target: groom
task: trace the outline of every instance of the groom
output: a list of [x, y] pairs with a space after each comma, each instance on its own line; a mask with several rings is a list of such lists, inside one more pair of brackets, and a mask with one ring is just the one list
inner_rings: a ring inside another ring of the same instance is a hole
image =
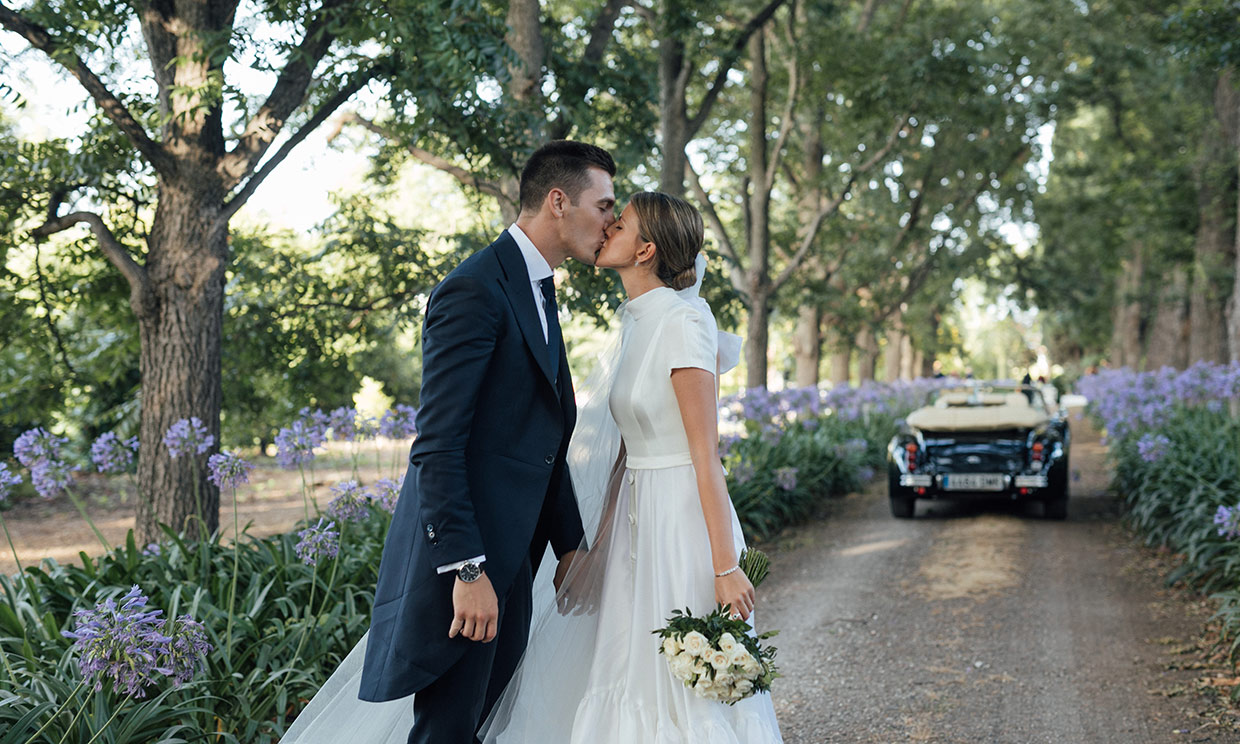
[[462, 262], [431, 293], [426, 312], [423, 339], [423, 376], [417, 438], [381, 561], [359, 698], [379, 702], [416, 694], [409, 744], [473, 744], [476, 731], [512, 675], [526, 645], [530, 625], [532, 575], [549, 542], [559, 560], [555, 578], [557, 589], [584, 534], [565, 460], [576, 416], [574, 395], [556, 311], [552, 270], [570, 256], [591, 266], [614, 216], [614, 160], [605, 150], [583, 143], [555, 140], [533, 153], [520, 177], [520, 216], [495, 242]]

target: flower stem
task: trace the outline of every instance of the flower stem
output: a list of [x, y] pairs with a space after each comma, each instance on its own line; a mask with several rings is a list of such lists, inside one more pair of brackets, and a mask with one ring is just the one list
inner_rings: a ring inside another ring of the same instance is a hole
[[[306, 638], [309, 628], [312, 623], [308, 621], [303, 627], [298, 643], [291, 661], [288, 667], [288, 671], [281, 681], [280, 686], [276, 691], [274, 698], [278, 700], [287, 684], [288, 675], [295, 667]], [[310, 596], [306, 606], [308, 610], [312, 611], [315, 594], [317, 587], [317, 572], [318, 566], [316, 561], [312, 574], [312, 587]], [[313, 624], [317, 624], [317, 615], [312, 614]]]
[[238, 572], [239, 552], [239, 543], [240, 539], [238, 522], [237, 491], [235, 485], [232, 489], [232, 506], [234, 526], [234, 556], [232, 576], [229, 596], [228, 619], [226, 633], [227, 640], [226, 645], [226, 658], [231, 662], [231, 649], [233, 637], [231, 632], [234, 620], [234, 611]]
[[129, 701], [129, 696], [128, 696], [118, 704], [112, 715], [105, 723], [91, 738], [86, 744], [93, 744], [103, 733], [120, 712], [124, 706], [125, 703]]
[[[68, 699], [58, 707], [49, 718], [47, 722], [36, 731], [24, 744], [32, 744], [39, 736], [59, 715], [76, 697], [77, 694], [85, 683], [84, 679], [78, 682]], [[69, 727], [72, 728], [72, 721]], [[76, 721], [76, 717], [72, 720]]]
[[299, 462], [298, 467], [301, 478], [304, 513], [306, 523], [309, 524], [309, 501], [307, 493], [307, 488], [304, 464]]
[[112, 546], [108, 543], [87, 512], [84, 505], [74, 492], [70, 488], [66, 487], [64, 492], [68, 495], [80, 514], [90, 527], [103, 546], [105, 554], [112, 550]]
[[201, 498], [201, 480], [198, 461], [198, 455], [195, 454], [192, 461], [193, 465], [193, 474], [195, 505], [196, 511], [194, 515], [198, 523], [198, 527], [200, 539], [205, 540], [207, 536], [205, 527], [204, 514]]

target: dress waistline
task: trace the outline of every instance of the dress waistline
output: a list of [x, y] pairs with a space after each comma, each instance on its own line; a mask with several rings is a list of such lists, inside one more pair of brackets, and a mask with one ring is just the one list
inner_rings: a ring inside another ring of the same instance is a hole
[[653, 470], [692, 465], [691, 453], [683, 452], [681, 453], [674, 453], [642, 456], [628, 455], [626, 459], [626, 468], [637, 470]]

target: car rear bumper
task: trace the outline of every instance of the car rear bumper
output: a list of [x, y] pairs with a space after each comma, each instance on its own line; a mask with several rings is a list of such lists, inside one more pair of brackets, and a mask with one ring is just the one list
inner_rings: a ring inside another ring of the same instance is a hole
[[899, 486], [914, 489], [916, 496], [920, 498], [957, 498], [998, 496], [1025, 497], [1036, 496], [1050, 487], [1050, 479], [1047, 473], [1035, 474], [987, 474], [989, 482], [985, 487], [953, 487], [950, 482], [951, 474], [902, 473], [899, 478]]

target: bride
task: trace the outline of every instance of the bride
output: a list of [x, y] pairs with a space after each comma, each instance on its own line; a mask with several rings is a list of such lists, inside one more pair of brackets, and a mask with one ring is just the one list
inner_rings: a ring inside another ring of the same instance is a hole
[[[595, 265], [616, 271], [629, 298], [618, 311], [621, 322], [619, 349], [605, 356], [578, 396], [584, 399], [568, 459], [588, 540], [557, 593], [551, 588], [549, 563], [538, 570], [530, 639], [520, 666], [478, 734], [484, 742], [660, 744], [765, 744], [782, 741], [769, 694], [755, 695], [731, 706], [703, 699], [674, 679], [651, 631], [665, 625], [673, 610], [688, 608], [697, 616], [727, 603], [742, 620], [752, 617], [755, 590], [737, 564], [744, 540], [727, 491], [717, 448], [717, 373], [737, 363], [737, 338], [719, 333], [707, 304], [697, 296], [704, 267], [702, 218], [690, 204], [667, 194], [637, 193], [609, 229]], [[401, 744], [410, 727], [414, 710], [408, 699], [379, 703], [359, 702], [357, 693], [366, 638], [362, 639], [298, 718], [282, 741], [309, 744], [346, 741], [368, 744]]]

